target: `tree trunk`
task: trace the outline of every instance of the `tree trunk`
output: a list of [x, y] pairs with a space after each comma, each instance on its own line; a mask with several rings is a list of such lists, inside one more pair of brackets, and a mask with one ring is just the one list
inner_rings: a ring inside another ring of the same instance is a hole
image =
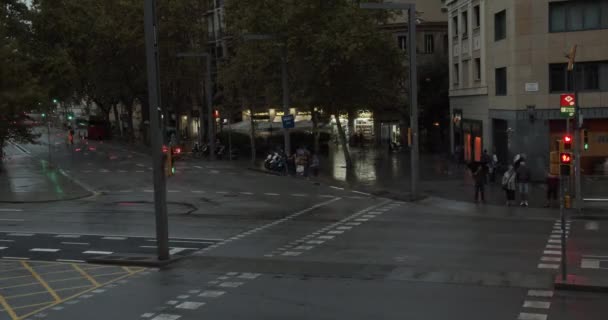
[[255, 165], [256, 156], [255, 139], [255, 125], [253, 117], [254, 113], [252, 108], [249, 109], [250, 113], [250, 127], [251, 125], [250, 134], [250, 139], [251, 155], [251, 159], [252, 165]]
[[114, 103], [113, 107], [112, 107], [116, 123], [119, 128], [120, 136], [123, 137], [124, 137], [123, 129], [121, 123], [118, 110], [118, 105]]
[[134, 132], [133, 117], [134, 101], [132, 101], [130, 106], [126, 107], [127, 109], [127, 117], [128, 133], [127, 131], [128, 136], [128, 140], [133, 143], [134, 137]]
[[313, 142], [313, 148], [314, 154], [319, 154], [320, 150], [319, 140], [320, 134], [318, 128], [318, 121], [317, 112], [314, 107], [312, 110], [312, 122]]
[[349, 145], [352, 143], [355, 132], [355, 126], [354, 124], [357, 112], [355, 111], [357, 110], [349, 110], [347, 114], [348, 122], [348, 141]]
[[340, 143], [342, 147], [346, 164], [347, 169], [353, 168], [351, 156], [349, 151], [345, 133], [339, 118], [338, 112], [334, 113], [334, 117], [336, 121]]

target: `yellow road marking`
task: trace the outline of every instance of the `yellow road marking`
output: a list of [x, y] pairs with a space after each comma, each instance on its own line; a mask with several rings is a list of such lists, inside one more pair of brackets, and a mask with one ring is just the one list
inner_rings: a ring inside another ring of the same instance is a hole
[[72, 264], [72, 267], [77, 271], [84, 277], [90, 281], [93, 285], [98, 286], [100, 285], [97, 281], [76, 264]]
[[[75, 272], [75, 270], [71, 269], [65, 269], [67, 270], [62, 270], [58, 271], [43, 273], [39, 273], [40, 276], [43, 276], [53, 274], [57, 274], [69, 272]], [[20, 278], [29, 277], [33, 276], [30, 274], [26, 274], [28, 275], [17, 276], [2, 278], [0, 278], [0, 281], [6, 280], [10, 280]]]
[[132, 272], [129, 267], [124, 267], [122, 268], [130, 274], [132, 274]]
[[[45, 303], [40, 303], [28, 305], [11, 308], [14, 310], [24, 309], [38, 306], [52, 304], [56, 302], [43, 302]], [[18, 317], [14, 319], [24, 319], [24, 317]]]
[[8, 314], [10, 316], [12, 320], [18, 320], [19, 318], [14, 311], [8, 304], [4, 298], [4, 297], [0, 295], [0, 304]]
[[[42, 294], [48, 294], [48, 292], [46, 291], [39, 291], [41, 292], [37, 292], [24, 294], [10, 296], [6, 296], [5, 299], [9, 299], [18, 298], [35, 295]], [[93, 286], [91, 285], [86, 285], [84, 286], [69, 287], [67, 288], [55, 289], [55, 292], [59, 292], [77, 289], [83, 288], [87, 288]], [[53, 302], [48, 302], [51, 303]]]
[[[98, 288], [94, 287], [66, 298], [62, 301], [58, 302], [55, 302], [50, 305], [44, 307], [37, 310], [21, 316], [21, 319], [26, 319], [26, 318], [35, 314], [43, 311], [55, 306], [62, 302], [70, 300], [74, 298], [92, 291]], [[127, 274], [112, 280], [105, 283], [102, 283], [101, 286], [104, 286], [123, 279], [132, 276], [131, 274]], [[142, 269], [142, 270], [134, 272], [134, 274], [138, 273], [146, 269]]]
[[22, 262], [23, 265], [34, 277], [51, 295], [57, 302], [61, 301], [61, 299], [57, 294], [48, 284], [43, 278], [39, 275], [29, 266], [27, 262], [23, 261]]

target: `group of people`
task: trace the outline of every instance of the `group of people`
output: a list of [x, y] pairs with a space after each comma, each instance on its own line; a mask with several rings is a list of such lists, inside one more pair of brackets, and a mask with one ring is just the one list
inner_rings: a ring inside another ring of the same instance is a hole
[[312, 154], [306, 146], [301, 146], [297, 148], [295, 153], [287, 157], [286, 158], [286, 168], [288, 174], [303, 176], [308, 178], [311, 174], [316, 177], [319, 173], [320, 166], [320, 162], [319, 158], [317, 154]]
[[[504, 174], [501, 181], [502, 187], [505, 192], [507, 206], [511, 206], [515, 204], [516, 193], [519, 191], [520, 199], [520, 206], [528, 207], [529, 192], [530, 188], [531, 172], [526, 163], [524, 155], [517, 155]], [[498, 169], [498, 158], [496, 154], [490, 156], [485, 149], [480, 162], [476, 167], [472, 169], [475, 182], [475, 202], [485, 202], [485, 192], [484, 187], [488, 180], [491, 182], [495, 182], [496, 173]]]

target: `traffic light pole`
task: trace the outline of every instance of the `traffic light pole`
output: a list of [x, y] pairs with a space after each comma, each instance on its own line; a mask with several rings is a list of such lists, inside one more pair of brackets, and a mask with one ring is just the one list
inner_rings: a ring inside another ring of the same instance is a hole
[[159, 67], [159, 62], [156, 23], [156, 0], [145, 0], [144, 7], [145, 41], [146, 45], [147, 67], [148, 86], [150, 118], [150, 134], [152, 149], [153, 167], [154, 189], [156, 224], [156, 230], [158, 259], [162, 261], [170, 259], [168, 244], [168, 224], [166, 194], [166, 181], [164, 170], [162, 140], [162, 132], [160, 116], [161, 104], [160, 94]]
[[[574, 141], [573, 145], [574, 151], [574, 167], [575, 199], [574, 206], [577, 210], [581, 211], [583, 206], [582, 195], [581, 170], [581, 144], [581, 137], [580, 106], [578, 100], [578, 89], [576, 85], [576, 74], [573, 70], [573, 84], [575, 99], [575, 113], [574, 136]], [[576, 64], [573, 69], [576, 70]]]

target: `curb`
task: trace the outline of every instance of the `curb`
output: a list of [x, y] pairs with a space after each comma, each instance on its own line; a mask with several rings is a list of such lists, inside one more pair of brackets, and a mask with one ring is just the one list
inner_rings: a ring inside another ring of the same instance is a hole
[[587, 283], [588, 279], [582, 279], [576, 280], [574, 275], [568, 275], [568, 278], [564, 283], [558, 274], [554, 281], [554, 288], [557, 290], [566, 291], [587, 292], [604, 293], [608, 293], [608, 285], [604, 286], [600, 285], [595, 285]]

